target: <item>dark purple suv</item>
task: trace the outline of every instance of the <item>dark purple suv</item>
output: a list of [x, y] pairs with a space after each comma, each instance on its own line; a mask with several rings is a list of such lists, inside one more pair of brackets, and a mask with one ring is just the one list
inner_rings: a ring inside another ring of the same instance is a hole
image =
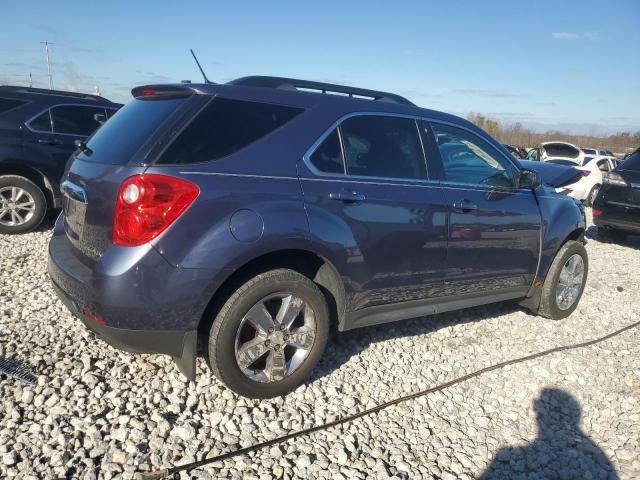
[[205, 355], [218, 378], [236, 392], [255, 398], [284, 394], [302, 382], [323, 353], [331, 323], [344, 330], [516, 298], [533, 311], [552, 318], [564, 318], [576, 308], [586, 282], [588, 262], [584, 244], [585, 219], [582, 207], [570, 198], [558, 195], [548, 185], [573, 180], [573, 168], [516, 161], [503, 146], [477, 127], [458, 117], [417, 107], [404, 98], [389, 93], [275, 77], [250, 77], [223, 84], [145, 86], [132, 90], [134, 98], [71, 156], [63, 179], [64, 207], [50, 242], [49, 272], [60, 298], [87, 327], [110, 344], [129, 351], [170, 354], [188, 379], [194, 379], [196, 355]]

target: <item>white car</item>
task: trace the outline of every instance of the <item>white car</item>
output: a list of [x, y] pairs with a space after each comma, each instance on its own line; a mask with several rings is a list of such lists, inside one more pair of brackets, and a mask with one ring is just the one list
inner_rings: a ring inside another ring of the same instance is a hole
[[542, 143], [539, 148], [533, 148], [528, 151], [527, 158], [529, 160], [533, 160], [548, 161], [552, 159], [557, 160], [570, 160], [579, 165], [583, 164], [585, 157], [584, 151], [580, 148], [568, 142], [554, 141]]
[[583, 202], [590, 207], [598, 193], [603, 180], [603, 174], [613, 169], [617, 163], [616, 157], [604, 156], [599, 156], [592, 159], [588, 160], [582, 165], [575, 161], [564, 159], [551, 159], [546, 162], [572, 166], [583, 172], [583, 176], [577, 181], [573, 183], [556, 189], [557, 193], [563, 193]]

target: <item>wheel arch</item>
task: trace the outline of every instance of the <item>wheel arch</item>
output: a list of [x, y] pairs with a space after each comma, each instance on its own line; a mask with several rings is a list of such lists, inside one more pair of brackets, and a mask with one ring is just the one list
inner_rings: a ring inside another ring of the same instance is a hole
[[0, 163], [0, 175], [15, 175], [24, 177], [31, 181], [39, 187], [45, 196], [48, 208], [56, 208], [56, 196], [50, 181], [44, 174], [37, 169], [14, 160], [15, 161], [3, 162]]
[[320, 287], [326, 299], [332, 321], [337, 322], [338, 329], [343, 324], [346, 310], [346, 295], [343, 280], [331, 261], [315, 252], [306, 249], [292, 248], [271, 251], [260, 255], [246, 262], [231, 272], [222, 282], [216, 290], [204, 311], [198, 326], [199, 352], [206, 352], [207, 344], [206, 339], [214, 319], [218, 312], [234, 291], [251, 278], [261, 273], [278, 268], [289, 268], [309, 278]]

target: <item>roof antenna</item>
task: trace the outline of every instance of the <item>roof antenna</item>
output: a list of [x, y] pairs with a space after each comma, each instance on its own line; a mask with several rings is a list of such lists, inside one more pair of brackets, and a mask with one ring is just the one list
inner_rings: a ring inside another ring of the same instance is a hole
[[214, 82], [211, 82], [207, 77], [198, 60], [193, 50], [191, 48], [190, 51], [202, 75], [204, 79], [205, 83], [210, 84], [214, 84]]

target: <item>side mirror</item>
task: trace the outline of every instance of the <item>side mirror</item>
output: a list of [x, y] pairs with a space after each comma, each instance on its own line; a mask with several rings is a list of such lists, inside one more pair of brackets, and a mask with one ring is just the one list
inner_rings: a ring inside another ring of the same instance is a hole
[[539, 186], [540, 182], [538, 176], [538, 175], [535, 171], [528, 169], [521, 169], [518, 184], [519, 187], [531, 188], [535, 188]]

